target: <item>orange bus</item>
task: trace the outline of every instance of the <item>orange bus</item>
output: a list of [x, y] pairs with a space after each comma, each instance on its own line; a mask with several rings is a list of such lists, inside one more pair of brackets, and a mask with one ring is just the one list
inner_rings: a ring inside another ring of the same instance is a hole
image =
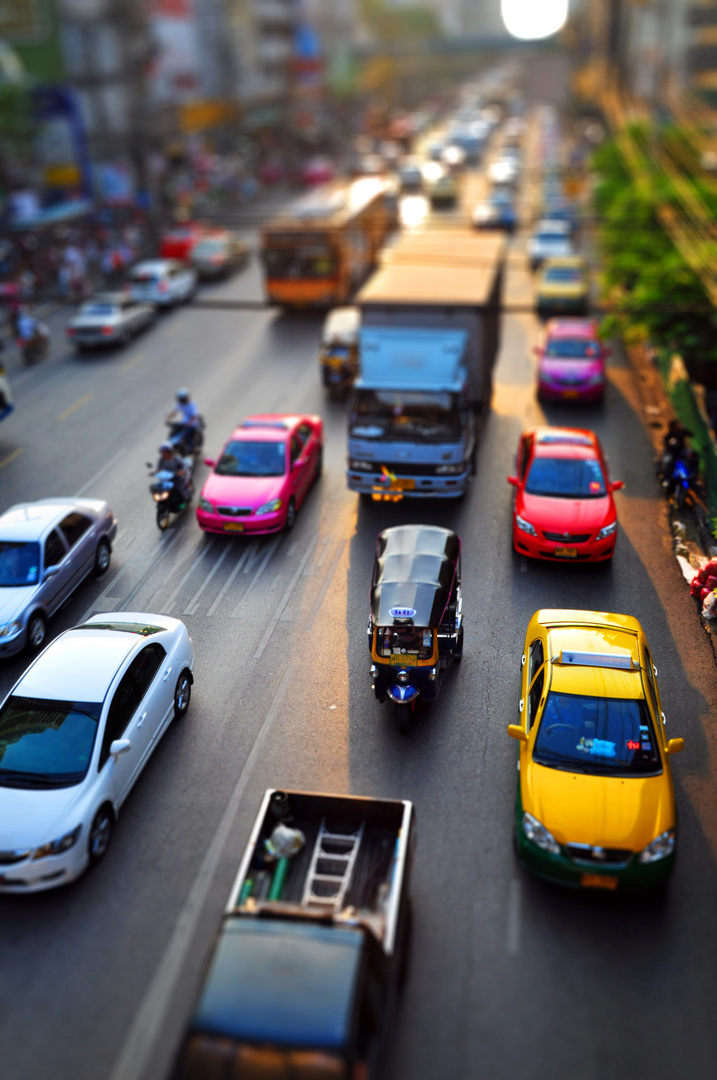
[[366, 177], [322, 186], [302, 197], [261, 231], [261, 254], [264, 267], [266, 297], [270, 304], [285, 306], [331, 306], [345, 303], [377, 263], [379, 251], [386, 237], [396, 223], [389, 182], [379, 177]]

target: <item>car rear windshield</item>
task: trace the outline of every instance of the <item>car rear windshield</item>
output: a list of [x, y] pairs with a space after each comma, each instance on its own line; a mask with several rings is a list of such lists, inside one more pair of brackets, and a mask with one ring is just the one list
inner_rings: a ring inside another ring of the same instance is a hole
[[578, 338], [553, 338], [548, 341], [545, 350], [545, 356], [550, 357], [576, 359], [588, 359], [593, 360], [599, 358], [602, 350], [598, 341]]
[[103, 316], [108, 315], [112, 315], [116, 312], [118, 305], [106, 303], [90, 303], [82, 307], [80, 313], [82, 315], [98, 315]]
[[38, 542], [20, 542], [0, 541], [0, 587], [18, 587], [37, 584], [39, 577], [40, 555], [40, 548]]
[[599, 462], [593, 459], [585, 460], [574, 460], [563, 458], [541, 458], [534, 459], [529, 471], [525, 489], [528, 494], [564, 498], [598, 498], [606, 495], [606, 486]]
[[662, 771], [650, 717], [644, 701], [584, 696], [550, 691], [539, 724], [533, 755], [534, 761], [545, 766], [593, 774], [654, 774]]
[[21, 697], [13, 695], [5, 702], [0, 713], [0, 786], [23, 787], [62, 787], [77, 784], [83, 779], [89, 766], [103, 703], [62, 701]]
[[249, 441], [237, 440], [227, 444], [215, 469], [216, 474], [224, 476], [252, 476], [261, 477], [285, 475], [286, 470], [286, 450], [284, 442], [266, 441]]

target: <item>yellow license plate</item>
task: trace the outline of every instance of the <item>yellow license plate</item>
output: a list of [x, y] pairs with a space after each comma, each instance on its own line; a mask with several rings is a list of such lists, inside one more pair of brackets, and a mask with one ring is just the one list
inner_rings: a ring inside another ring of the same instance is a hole
[[562, 397], [570, 399], [575, 399], [579, 397], [579, 391], [575, 390], [563, 390]]
[[417, 655], [413, 654], [392, 654], [390, 660], [391, 665], [405, 667], [417, 665]]
[[225, 531], [242, 532], [244, 531], [244, 523], [229, 522], [231, 523], [225, 523], [224, 528]]
[[571, 558], [576, 558], [578, 553], [577, 548], [571, 547], [561, 547], [555, 549], [554, 554], [556, 557]]
[[618, 878], [614, 876], [585, 873], [581, 875], [580, 881], [581, 887], [605, 889], [615, 891], [618, 887]]
[[406, 479], [398, 478], [396, 480], [392, 481], [390, 486], [391, 490], [399, 490], [406, 491], [415, 489], [415, 480], [407, 478]]

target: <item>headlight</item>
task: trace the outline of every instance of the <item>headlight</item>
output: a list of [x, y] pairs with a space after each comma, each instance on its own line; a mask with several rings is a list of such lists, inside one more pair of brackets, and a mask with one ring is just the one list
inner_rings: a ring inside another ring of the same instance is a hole
[[459, 474], [464, 471], [465, 466], [462, 462], [458, 464], [446, 464], [437, 466], [435, 470], [436, 475], [454, 475]]
[[260, 506], [254, 513], [258, 516], [276, 512], [281, 508], [282, 501], [279, 497]]
[[537, 536], [537, 532], [531, 523], [516, 513], [515, 520], [518, 529], [533, 536]]
[[531, 814], [524, 812], [522, 820], [522, 828], [527, 838], [541, 848], [555, 855], [559, 855], [561, 850], [559, 845], [551, 833]]
[[657, 837], [649, 844], [645, 848], [639, 855], [639, 861], [642, 863], [652, 863], [660, 860], [670, 855], [674, 852], [675, 844], [675, 829], [668, 829]]
[[81, 831], [81, 825], [78, 825], [72, 832], [68, 833], [56, 840], [45, 844], [37, 848], [32, 856], [34, 860], [61, 854], [70, 849], [78, 841]]
[[202, 497], [200, 497], [198, 501], [198, 506], [201, 511], [208, 513], [214, 513], [214, 506], [207, 500]]
[[595, 372], [586, 379], [586, 384], [592, 386], [601, 384], [605, 381], [604, 376], [601, 372]]
[[375, 471], [377, 467], [374, 463], [371, 462], [353, 459], [349, 459], [348, 467], [350, 471], [364, 471], [368, 472]]
[[22, 625], [20, 621], [14, 621], [1, 627], [0, 628], [0, 638], [14, 635], [20, 630]]
[[612, 535], [616, 532], [617, 528], [617, 520], [608, 525], [602, 528], [597, 535], [596, 540], [601, 540], [606, 538]]

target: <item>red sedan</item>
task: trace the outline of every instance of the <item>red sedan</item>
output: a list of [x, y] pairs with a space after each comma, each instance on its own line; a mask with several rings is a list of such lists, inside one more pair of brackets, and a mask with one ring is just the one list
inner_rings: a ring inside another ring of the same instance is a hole
[[537, 427], [526, 430], [520, 438], [516, 461], [516, 475], [507, 478], [516, 489], [513, 517], [513, 546], [517, 552], [534, 558], [558, 561], [606, 561], [613, 557], [617, 533], [617, 514], [612, 493], [624, 486], [622, 481], [611, 482], [606, 460], [596, 435], [585, 429]]
[[205, 531], [226, 534], [232, 533], [259, 534], [292, 529], [298, 510], [314, 482], [321, 475], [323, 454], [323, 428], [320, 416], [264, 414], [250, 416], [232, 432], [217, 460], [205, 459], [212, 471], [203, 485], [196, 512], [199, 525]]

